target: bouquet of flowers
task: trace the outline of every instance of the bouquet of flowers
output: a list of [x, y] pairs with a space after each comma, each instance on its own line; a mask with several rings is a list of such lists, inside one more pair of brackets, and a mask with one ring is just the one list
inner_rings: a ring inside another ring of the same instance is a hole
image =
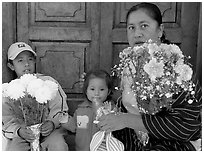
[[58, 84], [52, 81], [48, 80], [44, 81], [38, 78], [37, 77], [36, 75], [32, 74], [25, 74], [18, 79], [13, 80], [9, 83], [4, 83], [2, 86], [2, 96], [8, 98], [9, 100], [8, 104], [9, 104], [12, 109], [14, 115], [17, 120], [19, 120], [23, 121], [26, 126], [32, 130], [36, 137], [36, 139], [31, 144], [31, 150], [36, 151], [40, 150], [39, 149], [39, 143], [40, 127], [42, 123], [46, 117], [45, 115], [48, 108], [48, 102], [54, 98], [55, 97], [58, 90]]
[[192, 103], [194, 99], [193, 98], [195, 93], [194, 90], [195, 85], [192, 81], [193, 72], [190, 66], [182, 52], [178, 46], [173, 44], [168, 45], [163, 43], [158, 45], [150, 40], [149, 41], [140, 46], [130, 47], [124, 49], [119, 55], [120, 59], [120, 64], [113, 67], [112, 74], [120, 77], [121, 81], [121, 89], [123, 90], [125, 85], [129, 83], [132, 94], [135, 98], [135, 103], [140, 112], [151, 114], [154, 114], [158, 112], [164, 107], [171, 110], [171, 106], [174, 100], [172, 95], [178, 94], [182, 91], [187, 92], [189, 96], [188, 103]]

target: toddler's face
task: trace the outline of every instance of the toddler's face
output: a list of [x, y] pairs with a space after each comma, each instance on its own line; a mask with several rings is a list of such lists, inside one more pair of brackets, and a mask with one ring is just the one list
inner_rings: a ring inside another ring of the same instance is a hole
[[30, 73], [31, 74], [35, 72], [35, 65], [36, 61], [34, 56], [33, 53], [32, 53], [29, 51], [25, 51], [21, 52], [13, 61], [12, 71], [13, 70], [14, 70], [19, 78], [21, 76], [24, 74]]
[[94, 78], [89, 80], [89, 84], [87, 88], [87, 98], [91, 101], [93, 101], [95, 99], [101, 103], [103, 103], [106, 99], [108, 95], [109, 90], [108, 89], [107, 84], [106, 86], [106, 81], [104, 79], [98, 78]]

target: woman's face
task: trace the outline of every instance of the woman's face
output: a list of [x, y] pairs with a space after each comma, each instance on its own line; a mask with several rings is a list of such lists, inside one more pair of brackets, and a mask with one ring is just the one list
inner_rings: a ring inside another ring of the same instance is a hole
[[157, 21], [151, 18], [144, 10], [140, 9], [131, 13], [130, 14], [127, 21], [127, 34], [129, 45], [132, 47], [139, 45], [141, 45], [145, 42], [150, 39], [154, 42], [159, 42], [163, 32], [163, 25], [158, 26], [158, 25]]

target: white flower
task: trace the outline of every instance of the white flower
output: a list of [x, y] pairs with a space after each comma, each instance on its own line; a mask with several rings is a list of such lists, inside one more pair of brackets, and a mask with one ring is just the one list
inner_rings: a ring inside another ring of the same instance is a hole
[[184, 81], [187, 81], [191, 79], [192, 77], [193, 72], [190, 66], [185, 64], [181, 65], [179, 65], [174, 68], [175, 72], [179, 74], [178, 79], [177, 77], [178, 81], [176, 81], [180, 83], [178, 83], [179, 85], [182, 80]]
[[123, 52], [120, 52], [119, 54], [119, 58], [121, 58], [122, 60], [123, 56]]
[[147, 100], [147, 96], [141, 95], [141, 99], [143, 100]]
[[193, 102], [193, 100], [191, 99], [187, 101], [189, 102], [187, 103], [192, 104]]
[[181, 58], [185, 57], [184, 56], [182, 52], [178, 46], [174, 44], [169, 45], [171, 46], [171, 52], [175, 54], [179, 54], [177, 55]]
[[20, 98], [24, 97], [25, 95], [26, 90], [24, 86], [21, 82], [20, 79], [16, 79], [14, 80], [13, 80], [8, 84], [7, 89], [7, 93], [8, 97], [12, 99], [17, 100]]
[[35, 97], [35, 92], [39, 89], [43, 87], [43, 85], [44, 81], [40, 79], [34, 79], [36, 80], [31, 80], [33, 81], [29, 83], [27, 87], [27, 90], [28, 94], [29, 94], [33, 97]]
[[131, 53], [132, 49], [131, 51], [131, 47], [127, 47], [129, 48], [125, 48], [123, 51], [119, 56], [121, 58], [122, 55], [126, 55], [126, 56]]
[[172, 47], [170, 45], [166, 44], [163, 44], [163, 42], [160, 46], [161, 49], [167, 57], [168, 58], [170, 58], [172, 54], [171, 49], [172, 51]]
[[157, 85], [156, 88], [158, 90], [162, 89], [160, 87], [160, 86]]
[[160, 51], [161, 50], [157, 44], [155, 43], [151, 44], [148, 45], [149, 51], [150, 56], [153, 57], [154, 53]]
[[36, 100], [40, 103], [47, 103], [47, 101], [49, 101], [53, 99], [56, 95], [58, 90], [58, 84], [52, 81], [48, 80], [43, 81], [43, 79], [42, 82], [40, 81], [39, 80], [41, 80], [40, 78], [38, 81], [39, 82], [40, 89], [39, 87], [38, 89], [37, 86], [36, 87], [37, 89], [36, 90], [34, 93]]
[[191, 95], [194, 95], [195, 93], [195, 91], [191, 91]]
[[24, 75], [20, 77], [20, 79], [22, 83], [25, 87], [26, 89], [27, 87], [27, 85], [32, 81], [38, 78], [34, 75], [32, 74], [24, 74]]
[[183, 65], [184, 63], [184, 59], [183, 58], [179, 58], [177, 62], [176, 63], [177, 67], [179, 65]]
[[52, 97], [55, 97], [58, 90], [58, 84], [52, 81], [48, 80], [47, 79], [44, 83], [44, 87], [45, 85], [48, 86], [52, 93], [52, 95], [51, 93]]
[[136, 56], [137, 52], [141, 51], [142, 48], [143, 50], [143, 46], [134, 46], [132, 49], [132, 50], [135, 54]]
[[163, 74], [163, 69], [164, 65], [162, 61], [158, 62], [157, 62], [156, 58], [152, 58], [152, 60], [150, 60], [150, 62], [144, 65], [144, 71], [148, 74], [149, 74], [150, 79], [153, 81], [155, 81], [156, 77], [161, 77], [164, 73]]
[[166, 75], [169, 76], [171, 73], [168, 71], [167, 73], [166, 71]]
[[164, 95], [168, 98], [172, 97], [173, 94], [171, 93], [167, 93]]
[[166, 82], [167, 85], [170, 85], [170, 81], [168, 79]]
[[48, 103], [46, 102], [52, 99], [52, 92], [48, 86], [42, 86], [42, 87], [36, 90], [35, 95], [36, 101], [38, 101], [40, 103]]

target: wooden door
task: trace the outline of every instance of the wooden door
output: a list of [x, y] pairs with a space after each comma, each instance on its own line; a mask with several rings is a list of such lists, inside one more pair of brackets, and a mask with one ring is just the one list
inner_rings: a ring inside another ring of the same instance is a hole
[[81, 74], [85, 71], [95, 68], [99, 68], [99, 22], [99, 7], [98, 3], [88, 3], [82, 2], [74, 3], [68, 2], [52, 3], [48, 2], [38, 3], [30, 2], [32, 3], [17, 3], [17, 41], [23, 41], [28, 42], [35, 50], [37, 54], [37, 72], [47, 75], [51, 76], [57, 80], [61, 85], [63, 89], [67, 94], [69, 99], [67, 100], [75, 100], [76, 96], [79, 101], [82, 94], [82, 90], [79, 85], [79, 79]]
[[[128, 9], [137, 3], [125, 2], [105, 2], [101, 3], [93, 2], [77, 2], [73, 3], [69, 2], [56, 2], [52, 3], [48, 2], [41, 3], [37, 2], [32, 2], [30, 3], [17, 3], [17, 41], [24, 41], [29, 43], [36, 51], [38, 56], [37, 61], [37, 72], [52, 76], [62, 85], [62, 87], [68, 96], [68, 101], [79, 101], [82, 95], [82, 91], [78, 84], [80, 74], [94, 68], [102, 68], [110, 72], [111, 68], [119, 61], [118, 53], [128, 46], [126, 32], [126, 21], [125, 17]], [[190, 55], [192, 57], [190, 62], [194, 65], [193, 69], [196, 70], [196, 58], [201, 56], [197, 54], [197, 45], [199, 18], [199, 11], [200, 3], [196, 3], [186, 2], [182, 3], [178, 2], [161, 2], [157, 4], [161, 10], [167, 38], [172, 42], [179, 45], [186, 55]]]

